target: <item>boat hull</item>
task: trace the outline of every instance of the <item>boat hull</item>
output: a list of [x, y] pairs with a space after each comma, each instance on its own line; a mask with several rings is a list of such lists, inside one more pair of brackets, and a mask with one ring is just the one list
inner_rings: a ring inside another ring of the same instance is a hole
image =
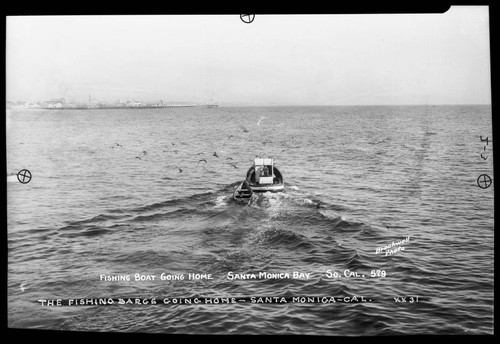
[[258, 193], [267, 192], [279, 192], [284, 190], [284, 184], [271, 184], [267, 185], [263, 184], [265, 185], [250, 185], [250, 190], [251, 188], [252, 192]]
[[254, 193], [275, 192], [279, 192], [284, 191], [284, 184], [253, 185], [249, 185], [245, 180], [236, 188], [233, 194], [233, 199], [237, 201], [247, 201], [251, 198]]
[[251, 198], [253, 193], [251, 189], [248, 184], [244, 181], [236, 188], [233, 194], [233, 199], [237, 201], [247, 201]]

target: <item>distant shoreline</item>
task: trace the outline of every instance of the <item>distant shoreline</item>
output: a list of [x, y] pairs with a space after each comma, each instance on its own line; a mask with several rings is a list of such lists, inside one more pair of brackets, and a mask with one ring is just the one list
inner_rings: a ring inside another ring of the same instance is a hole
[[25, 108], [23, 107], [12, 107], [9, 109], [30, 110], [97, 110], [120, 109], [155, 109], [178, 108], [217, 108], [219, 105], [162, 105], [160, 106], [114, 106], [92, 107], [42, 107]]
[[139, 106], [113, 106], [91, 107], [81, 107], [77, 106], [69, 107], [30, 107], [16, 106], [6, 107], [7, 110], [95, 110], [118, 109], [156, 109], [179, 108], [208, 108], [231, 107], [240, 107], [244, 108], [253, 107], [267, 107], [271, 108], [288, 107], [343, 107], [347, 108], [352, 107], [434, 107], [438, 106], [451, 107], [463, 107], [472, 106], [491, 107], [491, 104], [379, 104], [365, 105], [367, 104], [359, 105], [350, 104], [348, 105], [344, 104], [340, 105], [312, 105], [308, 104], [300, 105], [269, 105], [257, 104], [253, 105], [247, 104], [208, 104], [206, 105], [161, 105], [157, 106], [153, 105]]

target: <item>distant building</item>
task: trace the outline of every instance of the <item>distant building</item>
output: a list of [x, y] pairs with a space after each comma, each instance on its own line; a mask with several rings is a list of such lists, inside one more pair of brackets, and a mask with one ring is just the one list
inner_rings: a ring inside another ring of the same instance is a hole
[[61, 99], [53, 99], [46, 102], [46, 107], [51, 108], [63, 108], [65, 104], [65, 99], [63, 98], [59, 98]]
[[37, 109], [41, 107], [37, 102], [28, 102], [25, 104], [25, 108]]
[[127, 107], [143, 107], [146, 105], [143, 103], [138, 101], [132, 100], [133, 101], [128, 101], [126, 104]]
[[41, 107], [39, 103], [35, 102], [25, 101], [17, 101], [15, 102], [9, 101], [6, 102], [6, 107], [9, 109], [37, 109]]

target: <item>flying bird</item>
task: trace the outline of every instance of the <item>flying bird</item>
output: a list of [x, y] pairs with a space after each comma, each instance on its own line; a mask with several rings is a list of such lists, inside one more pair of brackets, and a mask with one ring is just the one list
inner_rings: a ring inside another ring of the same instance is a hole
[[198, 162], [198, 164], [203, 161], [206, 163], [208, 162], [204, 159], [200, 159]]
[[213, 156], [214, 156], [218, 158], [219, 158], [219, 157], [215, 151], [213, 154]]
[[139, 157], [137, 156], [134, 158], [136, 158], [140, 160], [143, 160]]
[[183, 171], [180, 167], [179, 169], [179, 173], [182, 173]]

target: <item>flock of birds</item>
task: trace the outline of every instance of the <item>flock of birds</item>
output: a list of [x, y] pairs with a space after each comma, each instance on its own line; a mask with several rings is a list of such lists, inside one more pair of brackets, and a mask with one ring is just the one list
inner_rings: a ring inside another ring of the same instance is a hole
[[[230, 166], [237, 170], [238, 167], [231, 156], [226, 158], [219, 156], [221, 154], [214, 150], [210, 156], [220, 160], [228, 166]], [[210, 153], [207, 153], [207, 158], [200, 157], [206, 154], [204, 152], [200, 152], [195, 155], [199, 158], [197, 162], [197, 166], [204, 166], [208, 164], [210, 159], [208, 157]], [[142, 160], [148, 153], [144, 149], [140, 154], [135, 156], [135, 159]], [[171, 146], [173, 147], [172, 152], [176, 154], [180, 153], [175, 142], [171, 142]], [[115, 142], [111, 148], [113, 149], [118, 148], [123, 148], [123, 145], [117, 142]], [[240, 129], [245, 133], [249, 133], [249, 130], [242, 125], [241, 124]], [[177, 166], [178, 173], [182, 173], [183, 169]], [[228, 135], [227, 138], [230, 139], [234, 137], [234, 135]], [[260, 123], [263, 119], [262, 116], [259, 120], [258, 124], [260, 127]], [[142, 145], [143, 142], [144, 141], [138, 140]]]
[[[235, 169], [239, 167], [234, 163], [230, 162], [233, 161], [233, 157], [226, 157], [225, 159], [229, 166], [231, 166]], [[142, 160], [148, 154], [147, 151], [143, 150], [141, 155], [139, 155], [135, 156], [135, 159]], [[203, 158], [202, 158], [198, 160], [197, 165], [198, 166], [202, 163], [208, 164], [208, 163], [207, 159]], [[119, 143], [114, 143], [114, 144], [111, 148], [113, 149], [118, 147], [122, 147], [124, 146]], [[216, 151], [214, 151], [212, 155], [214, 157], [218, 159], [221, 159]], [[176, 154], [180, 151], [179, 150], [175, 149], [171, 151], [175, 154]], [[202, 152], [196, 154], [197, 156], [204, 155], [206, 154]], [[182, 168], [178, 168], [179, 172], [180, 173], [184, 172]], [[171, 142], [172, 146], [176, 146], [174, 142]], [[230, 137], [232, 136], [231, 134]]]
[[[224, 157], [219, 153], [215, 149], [212, 153], [207, 153], [206, 158], [202, 157], [206, 153], [202, 152], [197, 153], [198, 160], [196, 166], [204, 166], [210, 164], [210, 154], [214, 159], [218, 159], [227, 166], [233, 167], [234, 169], [238, 169], [237, 165], [232, 157]], [[148, 154], [147, 150], [142, 150], [141, 154], [136, 155], [134, 158], [142, 161]], [[174, 142], [170, 142], [173, 148], [172, 151], [174, 154], [178, 154], [179, 152], [178, 146]], [[124, 148], [122, 144], [116, 142], [110, 147], [113, 149]], [[250, 131], [245, 126], [241, 125], [239, 127], [243, 133], [249, 133]], [[261, 123], [265, 118], [264, 116], [261, 116], [256, 124], [260, 127]], [[176, 166], [178, 173], [182, 173], [184, 170], [180, 167]], [[231, 134], [227, 135], [227, 139], [231, 139], [236, 136]], [[142, 140], [138, 139], [139, 144], [145, 143]], [[284, 149], [279, 153], [282, 153], [286, 150]], [[264, 155], [261, 152], [260, 156]], [[172, 165], [167, 167], [173, 167]], [[266, 142], [262, 143], [265, 144]]]
[[[218, 159], [223, 165], [234, 168], [234, 169], [238, 169], [237, 165], [232, 157], [225, 157], [214, 149], [213, 153], [199, 152], [194, 155], [198, 158], [196, 165], [198, 167], [204, 167], [210, 164], [214, 159]], [[170, 151], [177, 155], [179, 152], [178, 144], [171, 142], [171, 149]], [[142, 161], [148, 154], [144, 149], [140, 154], [136, 155], [134, 158]], [[178, 173], [183, 173], [183, 168], [176, 166], [170, 165], [166, 167], [178, 169]], [[251, 133], [245, 126], [241, 125], [239, 127], [243, 133]], [[110, 148], [123, 148], [123, 145], [117, 142]], [[261, 123], [265, 118], [264, 116], [261, 116], [257, 122], [257, 126], [260, 127]], [[227, 135], [227, 139], [231, 139], [236, 136], [231, 134]], [[284, 153], [285, 149], [282, 149], [280, 153]], [[141, 140], [137, 140], [142, 144], [144, 142]], [[256, 156], [263, 156], [262, 152], [261, 154]], [[164, 152], [168, 152], [165, 149]], [[262, 143], [265, 145], [266, 142]]]

